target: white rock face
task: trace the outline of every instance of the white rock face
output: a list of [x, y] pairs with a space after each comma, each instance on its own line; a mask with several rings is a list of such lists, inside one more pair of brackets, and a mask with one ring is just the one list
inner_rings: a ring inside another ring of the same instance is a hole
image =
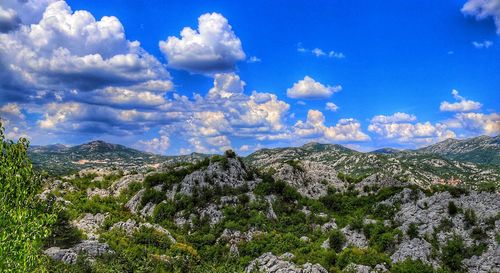
[[140, 189], [125, 205], [126, 208], [130, 209], [131, 212], [136, 213], [138, 212], [138, 209], [140, 205], [143, 194], [144, 196], [145, 189]]
[[248, 273], [254, 272], [273, 273], [327, 273], [328, 271], [319, 264], [315, 264], [307, 263], [301, 266], [298, 266], [291, 262], [287, 261], [280, 257], [278, 257], [269, 252], [263, 254], [258, 258], [252, 261], [247, 267], [245, 271]]
[[216, 242], [218, 243], [227, 242], [227, 243], [230, 247], [230, 254], [233, 255], [237, 256], [239, 255], [238, 244], [242, 242], [247, 242], [251, 241], [254, 237], [254, 236], [262, 234], [263, 232], [253, 229], [251, 229], [245, 232], [243, 232], [236, 230], [224, 229], [223, 233], [219, 237]]
[[346, 244], [344, 248], [349, 245], [354, 246], [360, 248], [364, 248], [368, 247], [368, 242], [364, 234], [359, 232], [355, 230], [351, 230], [348, 225], [342, 229], [341, 230], [344, 234], [346, 238]]
[[61, 261], [68, 264], [72, 264], [76, 262], [79, 254], [83, 253], [90, 258], [94, 258], [104, 254], [113, 252], [106, 243], [101, 243], [96, 240], [85, 240], [80, 243], [68, 249], [62, 249], [58, 247], [52, 247], [44, 251], [44, 253], [53, 259]]
[[393, 263], [401, 262], [408, 258], [415, 260], [420, 260], [425, 263], [431, 264], [430, 257], [432, 250], [432, 246], [426, 241], [422, 239], [417, 238], [410, 240], [408, 240], [399, 245], [399, 246], [395, 253], [390, 257]]
[[126, 234], [130, 236], [140, 228], [142, 227], [151, 228], [163, 234], [167, 235], [167, 236], [170, 240], [173, 243], [177, 243], [175, 239], [168, 230], [157, 224], [145, 223], [137, 223], [135, 220], [129, 219], [125, 222], [118, 222], [114, 224], [111, 228], [112, 229], [120, 229], [124, 230]]
[[203, 188], [204, 187], [211, 187], [215, 186], [235, 188], [241, 187], [247, 184], [250, 189], [254, 187], [256, 181], [246, 181], [248, 174], [244, 167], [238, 159], [234, 158], [227, 158], [227, 166], [225, 166], [220, 162], [211, 163], [206, 169], [198, 170], [186, 176], [180, 184], [179, 192], [187, 195], [191, 195], [195, 187]]
[[130, 184], [134, 182], [141, 182], [145, 179], [143, 174], [136, 174], [134, 175], [127, 175], [114, 182], [110, 187], [110, 193], [116, 197], [124, 190], [127, 189]]
[[99, 238], [98, 231], [101, 226], [108, 215], [109, 214], [104, 214], [98, 213], [94, 215], [87, 213], [86, 212], [80, 220], [76, 220], [72, 222], [73, 225], [84, 233], [85, 233], [88, 238], [92, 240]]

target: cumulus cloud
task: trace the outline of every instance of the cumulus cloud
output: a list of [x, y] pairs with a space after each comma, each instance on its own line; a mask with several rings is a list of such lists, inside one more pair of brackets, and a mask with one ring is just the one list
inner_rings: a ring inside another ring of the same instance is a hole
[[433, 124], [429, 122], [415, 122], [417, 117], [404, 113], [399, 112], [389, 116], [381, 115], [373, 117], [368, 128], [369, 131], [377, 134], [384, 139], [391, 139], [399, 142], [413, 144], [426, 144], [455, 137], [455, 133], [449, 129], [447, 125], [440, 123]]
[[366, 141], [370, 139], [369, 136], [362, 132], [360, 123], [354, 119], [340, 119], [338, 123], [334, 126], [325, 126], [325, 117], [322, 112], [315, 110], [309, 110], [308, 112], [306, 121], [299, 120], [294, 126], [293, 130], [294, 136], [302, 138], [310, 138], [327, 141], [339, 141], [343, 142], [354, 141]]
[[168, 65], [173, 68], [180, 69], [195, 73], [210, 74], [232, 70], [237, 62], [245, 59], [245, 55], [240, 40], [233, 31], [226, 18], [218, 13], [209, 13], [201, 15], [198, 19], [198, 29], [196, 30], [186, 26], [180, 33], [181, 39], [171, 35], [166, 41], [160, 41], [159, 45], [161, 52], [165, 55], [168, 60]]
[[460, 96], [458, 91], [454, 89], [452, 92], [454, 99], [458, 102], [452, 103], [445, 101], [440, 104], [440, 110], [444, 112], [468, 112], [478, 110], [482, 107], [481, 103], [470, 100], [465, 99], [464, 97]]
[[158, 137], [156, 137], [149, 140], [140, 140], [138, 146], [144, 150], [151, 153], [159, 154], [163, 154], [167, 151], [170, 146], [170, 140], [168, 136], [169, 135], [161, 135]]
[[500, 35], [500, 1], [496, 0], [468, 0], [464, 5], [461, 10], [464, 15], [473, 16], [478, 20], [483, 20], [491, 16], [494, 21], [497, 29], [496, 31]]
[[478, 113], [458, 113], [453, 120], [449, 121], [449, 127], [461, 128], [474, 133], [478, 133], [490, 135], [498, 135], [500, 132], [500, 115], [497, 113], [488, 114]]
[[[64, 0], [48, 4], [49, 1], [41, 1], [37, 7], [37, 12], [43, 10], [40, 20], [31, 24], [24, 24], [14, 31], [0, 34], [0, 88], [4, 100], [26, 100], [37, 98], [36, 93], [51, 90], [61, 90], [61, 92], [93, 90], [110, 86], [125, 86], [138, 85], [150, 81], [170, 81], [170, 76], [161, 63], [142, 49], [138, 41], [128, 41], [125, 37], [123, 26], [117, 18], [112, 16], [104, 16], [101, 20], [97, 20], [89, 12], [82, 10], [73, 12]], [[17, 1], [17, 13], [24, 11], [32, 2]], [[20, 18], [21, 22], [30, 21]], [[45, 2], [47, 6], [42, 8]]]
[[486, 40], [482, 42], [473, 41], [472, 43], [473, 45], [476, 49], [481, 49], [485, 48], [486, 49], [492, 46], [494, 42]]
[[305, 76], [304, 79], [297, 82], [290, 88], [287, 91], [287, 96], [291, 98], [298, 99], [322, 99], [329, 98], [333, 93], [338, 92], [343, 89], [340, 85], [334, 86], [326, 86], [321, 83], [316, 81], [312, 78], [308, 76]]
[[338, 106], [332, 102], [327, 102], [325, 108], [327, 110], [332, 111], [334, 112], [338, 110]]

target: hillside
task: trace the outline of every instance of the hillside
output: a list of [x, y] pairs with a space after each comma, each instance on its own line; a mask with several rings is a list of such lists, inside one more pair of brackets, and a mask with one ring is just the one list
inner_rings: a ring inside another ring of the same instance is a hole
[[500, 136], [491, 137], [487, 136], [480, 136], [478, 137], [460, 140], [454, 139], [450, 139], [416, 150], [415, 152], [423, 154], [429, 154], [440, 155], [449, 159], [472, 162], [477, 163], [490, 164], [498, 166], [500, 165]]
[[374, 174], [378, 174], [423, 186], [427, 186], [437, 183], [447, 183], [451, 184], [464, 183], [474, 184], [489, 181], [500, 183], [500, 167], [477, 164], [469, 162], [452, 160], [437, 154], [415, 152], [381, 153], [362, 153], [337, 145], [310, 143], [300, 147], [265, 149], [260, 150], [246, 157], [245, 161], [251, 166], [271, 170], [275, 177], [292, 183], [300, 179], [309, 181], [312, 187], [322, 188], [321, 193], [325, 192], [325, 187], [321, 185], [325, 180], [332, 183], [338, 182], [338, 177], [355, 181]]
[[[104, 268], [109, 272], [282, 272], [305, 273], [349, 272], [457, 272], [490, 272], [498, 268], [500, 200], [498, 193], [469, 191], [462, 188], [446, 187], [433, 187], [429, 190], [378, 175], [374, 175], [358, 181], [334, 178], [323, 183], [328, 189], [321, 197], [313, 194], [308, 181], [300, 179], [284, 183], [263, 170], [254, 170], [232, 152], [226, 152], [225, 156], [213, 156], [196, 162], [167, 165], [162, 171], [119, 172], [115, 171], [87, 170], [60, 180], [49, 179], [41, 197], [48, 200], [52, 194], [62, 208], [55, 231], [45, 244], [44, 253], [53, 260], [47, 269], [51, 272], [100, 272]], [[261, 155], [277, 155], [270, 161], [293, 158], [321, 159], [339, 155], [351, 163], [355, 157], [363, 161], [362, 154], [339, 146], [314, 143], [302, 147], [262, 151], [249, 158], [258, 163]], [[301, 172], [302, 163], [287, 162]]]

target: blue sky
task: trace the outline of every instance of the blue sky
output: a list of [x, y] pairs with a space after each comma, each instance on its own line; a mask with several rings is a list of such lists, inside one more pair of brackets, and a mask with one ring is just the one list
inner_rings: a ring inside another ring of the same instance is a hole
[[382, 147], [415, 148], [453, 137], [462, 138], [485, 134], [496, 135], [500, 132], [500, 0], [438, 1], [247, 1], [126, 1], [64, 1], [45, 0], [21, 2], [6, 0], [0, 7], [0, 111], [9, 137], [28, 136], [34, 144], [64, 143], [76, 144], [96, 139], [101, 139], [163, 154], [198, 152], [219, 152], [230, 147], [243, 155], [263, 147], [299, 145], [312, 141], [341, 144], [364, 151]]

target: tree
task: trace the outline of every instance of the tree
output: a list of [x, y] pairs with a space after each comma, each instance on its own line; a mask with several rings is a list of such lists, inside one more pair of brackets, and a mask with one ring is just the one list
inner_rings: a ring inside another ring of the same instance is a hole
[[41, 269], [41, 260], [43, 256], [40, 254], [43, 241], [50, 233], [50, 225], [54, 222], [56, 217], [45, 209], [36, 195], [41, 186], [41, 177], [35, 172], [27, 155], [29, 143], [25, 138], [20, 138], [17, 143], [5, 139], [3, 124], [0, 121], [0, 246], [0, 272], [30, 272]]
[[329, 239], [329, 244], [331, 249], [338, 253], [339, 252], [343, 249], [342, 248], [346, 242], [346, 238], [343, 232], [337, 229], [333, 229], [331, 233]]

